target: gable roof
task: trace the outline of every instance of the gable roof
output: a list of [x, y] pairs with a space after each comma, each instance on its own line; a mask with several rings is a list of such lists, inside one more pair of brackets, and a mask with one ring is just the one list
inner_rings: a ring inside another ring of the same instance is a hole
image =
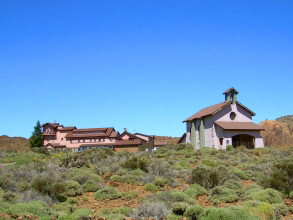
[[55, 128], [59, 126], [63, 127], [63, 125], [61, 125], [58, 123], [51, 123], [47, 122], [46, 124], [42, 124], [42, 128], [43, 127], [47, 125], [50, 125]]
[[126, 131], [125, 130], [122, 134], [117, 137], [117, 138], [121, 138], [126, 135], [130, 137], [131, 138], [135, 139], [139, 139], [141, 141], [146, 141], [146, 140], [137, 136]]
[[233, 90], [237, 95], [239, 92], [237, 90], [232, 87], [228, 89], [222, 94], [226, 94], [232, 91]]
[[224, 107], [230, 104], [230, 102], [221, 102], [221, 103], [201, 109], [200, 111], [191, 116], [185, 120], [183, 121], [186, 122], [193, 121], [194, 119], [198, 119], [205, 116], [214, 114], [215, 113], [222, 109]]
[[[196, 119], [199, 119], [205, 116], [212, 115], [213, 115], [221, 110], [225, 107], [231, 104], [231, 101], [227, 101], [229, 102], [222, 102], [218, 104], [202, 109], [198, 112], [191, 116], [182, 122], [188, 122], [192, 121]], [[254, 116], [256, 114], [248, 108], [244, 106], [244, 105], [237, 101], [236, 104], [240, 105], [242, 107], [248, 111]]]
[[219, 121], [215, 121], [215, 125], [216, 124], [222, 128], [226, 130], [264, 130], [266, 129], [262, 128], [258, 125], [252, 122], [229, 122]]

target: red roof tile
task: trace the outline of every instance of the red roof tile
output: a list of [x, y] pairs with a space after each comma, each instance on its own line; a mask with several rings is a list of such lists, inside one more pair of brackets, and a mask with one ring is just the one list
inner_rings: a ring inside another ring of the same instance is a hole
[[[212, 115], [216, 113], [222, 109], [226, 106], [232, 103], [231, 102], [231, 101], [227, 102], [224, 102], [208, 107], [201, 110], [185, 120], [182, 122], [186, 122], [193, 121], [194, 119], [198, 119], [200, 118], [208, 115]], [[236, 104], [240, 105], [242, 107], [248, 111], [254, 116], [256, 114], [248, 108], [244, 106], [244, 105], [237, 101]]]
[[133, 140], [119, 140], [115, 141], [114, 145], [116, 146], [117, 145], [139, 145], [143, 142], [141, 140], [137, 139]]
[[230, 102], [224, 102], [217, 104], [203, 109], [191, 116], [184, 121], [185, 122], [191, 121], [195, 119], [198, 119], [204, 116], [211, 115], [226, 106], [230, 104]]

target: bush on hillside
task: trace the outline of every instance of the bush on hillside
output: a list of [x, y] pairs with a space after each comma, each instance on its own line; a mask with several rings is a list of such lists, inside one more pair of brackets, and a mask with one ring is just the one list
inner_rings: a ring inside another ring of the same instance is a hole
[[208, 192], [207, 191], [204, 187], [203, 187], [197, 184], [193, 184], [189, 186], [185, 191], [185, 193], [189, 196], [193, 198], [195, 198], [200, 195], [202, 195]]
[[203, 211], [200, 215], [198, 219], [201, 220], [216, 220], [220, 219], [227, 220], [233, 220], [237, 219], [246, 220], [258, 220], [259, 218], [249, 213], [248, 211], [241, 207], [229, 207], [227, 208], [208, 208]]
[[105, 187], [97, 191], [94, 196], [96, 198], [94, 199], [100, 200], [109, 199], [113, 200], [111, 199], [116, 199], [121, 197], [121, 193], [118, 192], [115, 188], [108, 186]]
[[271, 220], [275, 220], [276, 218], [276, 217], [273, 205], [263, 202], [255, 200], [250, 200], [242, 203], [242, 206], [252, 214], [256, 216], [260, 219]]
[[37, 176], [32, 182], [31, 187], [33, 188], [43, 195], [47, 195], [54, 199], [58, 199], [60, 201], [64, 200], [64, 198], [61, 194], [65, 192], [66, 190], [66, 185], [65, 181], [63, 181], [57, 178], [53, 175], [49, 173], [45, 173], [45, 174]]
[[147, 183], [144, 187], [144, 189], [148, 191], [155, 192], [159, 189], [158, 186], [157, 186], [153, 183]]
[[95, 192], [100, 189], [102, 188], [101, 184], [94, 182], [96, 181], [91, 180], [87, 180], [82, 186], [84, 192]]
[[6, 212], [7, 214], [12, 215], [22, 216], [24, 215], [33, 214], [39, 217], [39, 218], [44, 217], [53, 217], [53, 213], [52, 212], [47, 205], [39, 201], [34, 201], [36, 202], [24, 203], [20, 203], [12, 205]]
[[264, 175], [262, 180], [260, 181], [260, 185], [261, 185], [266, 188], [273, 188], [280, 191], [284, 192], [289, 197], [291, 191], [293, 191], [293, 162], [292, 158], [288, 158], [288, 159], [283, 160], [278, 163], [274, 164], [272, 171], [269, 173]]
[[179, 215], [183, 216], [183, 214], [184, 214], [186, 210], [189, 205], [188, 203], [180, 202], [176, 202], [172, 204], [172, 211], [175, 215]]
[[210, 201], [211, 201], [215, 204], [219, 204], [222, 202], [229, 203], [234, 202], [238, 200], [238, 196], [235, 190], [227, 188], [228, 187], [222, 186], [216, 186], [216, 187], [212, 189], [209, 197]]
[[267, 188], [269, 189], [261, 190], [260, 190], [252, 192], [244, 197], [244, 200], [256, 200], [272, 204], [277, 203], [283, 203], [283, 201], [281, 195], [278, 191], [274, 190], [275, 189]]
[[207, 189], [211, 189], [215, 187], [216, 186], [221, 185], [227, 180], [230, 178], [230, 175], [227, 168], [226, 167], [221, 165], [217, 167], [211, 167], [204, 165], [198, 165], [193, 168], [191, 172], [190, 183], [194, 183], [198, 184]]
[[183, 192], [177, 190], [173, 190], [171, 191], [166, 191], [160, 192], [156, 194], [150, 196], [145, 199], [145, 201], [152, 202], [159, 201], [163, 202], [170, 207], [171, 207], [172, 204], [176, 202], [182, 202], [187, 203], [191, 205], [193, 205], [195, 204], [195, 200], [187, 195]]
[[142, 171], [146, 171], [147, 169], [147, 165], [151, 162], [146, 158], [144, 157], [140, 158], [136, 156], [133, 156], [133, 157], [125, 161], [124, 162], [121, 166], [127, 169], [132, 170], [141, 169]]
[[137, 209], [133, 211], [133, 213], [129, 216], [136, 219], [163, 219], [167, 217], [171, 211], [171, 208], [169, 207], [164, 203], [160, 201], [155, 201], [151, 202], [145, 202], [141, 203]]
[[67, 196], [71, 196], [73, 197], [78, 196], [82, 194], [82, 189], [80, 185], [77, 181], [67, 181], [66, 184], [65, 195]]

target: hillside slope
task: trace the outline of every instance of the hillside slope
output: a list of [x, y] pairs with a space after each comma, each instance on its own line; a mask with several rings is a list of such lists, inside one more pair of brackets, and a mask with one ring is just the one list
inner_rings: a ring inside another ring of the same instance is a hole
[[266, 121], [260, 123], [260, 127], [266, 128], [264, 129], [266, 130], [261, 132], [262, 138], [263, 136], [265, 146], [293, 146], [293, 116], [291, 115], [289, 116], [285, 116], [278, 118], [275, 120], [264, 120]]
[[3, 136], [0, 136], [0, 149], [10, 150], [13, 151], [20, 152], [24, 152], [29, 151], [29, 140], [25, 138], [21, 137], [10, 137], [5, 135], [1, 135]]

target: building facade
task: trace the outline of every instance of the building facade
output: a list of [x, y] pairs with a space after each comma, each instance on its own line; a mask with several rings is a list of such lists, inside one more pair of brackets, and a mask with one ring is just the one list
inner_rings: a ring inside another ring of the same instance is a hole
[[183, 142], [191, 143], [195, 149], [199, 149], [205, 147], [220, 149], [226, 149], [227, 145], [233, 145], [233, 147], [237, 147], [243, 145], [249, 148], [260, 148], [264, 147], [263, 140], [259, 131], [264, 130], [260, 126], [252, 122], [252, 117], [256, 114], [236, 100], [237, 99], [238, 92], [235, 88], [230, 88], [223, 93], [225, 96], [225, 102], [220, 103], [203, 109], [191, 116], [185, 120], [187, 132], [183, 135], [179, 141], [179, 143], [185, 143]]
[[[43, 136], [44, 138], [43, 145], [49, 149], [61, 149], [68, 148], [75, 152], [80, 152], [88, 149], [106, 147], [112, 149], [113, 151], [120, 152], [126, 151], [131, 152], [135, 152], [139, 151], [139, 146], [149, 143], [154, 141], [154, 137], [137, 133], [138, 134], [130, 134], [125, 128], [123, 133], [121, 134], [112, 127], [108, 128], [90, 128], [78, 129], [74, 126], [70, 126], [66, 127], [57, 123], [47, 123], [42, 125], [43, 129]], [[160, 147], [162, 143], [158, 143]]]

